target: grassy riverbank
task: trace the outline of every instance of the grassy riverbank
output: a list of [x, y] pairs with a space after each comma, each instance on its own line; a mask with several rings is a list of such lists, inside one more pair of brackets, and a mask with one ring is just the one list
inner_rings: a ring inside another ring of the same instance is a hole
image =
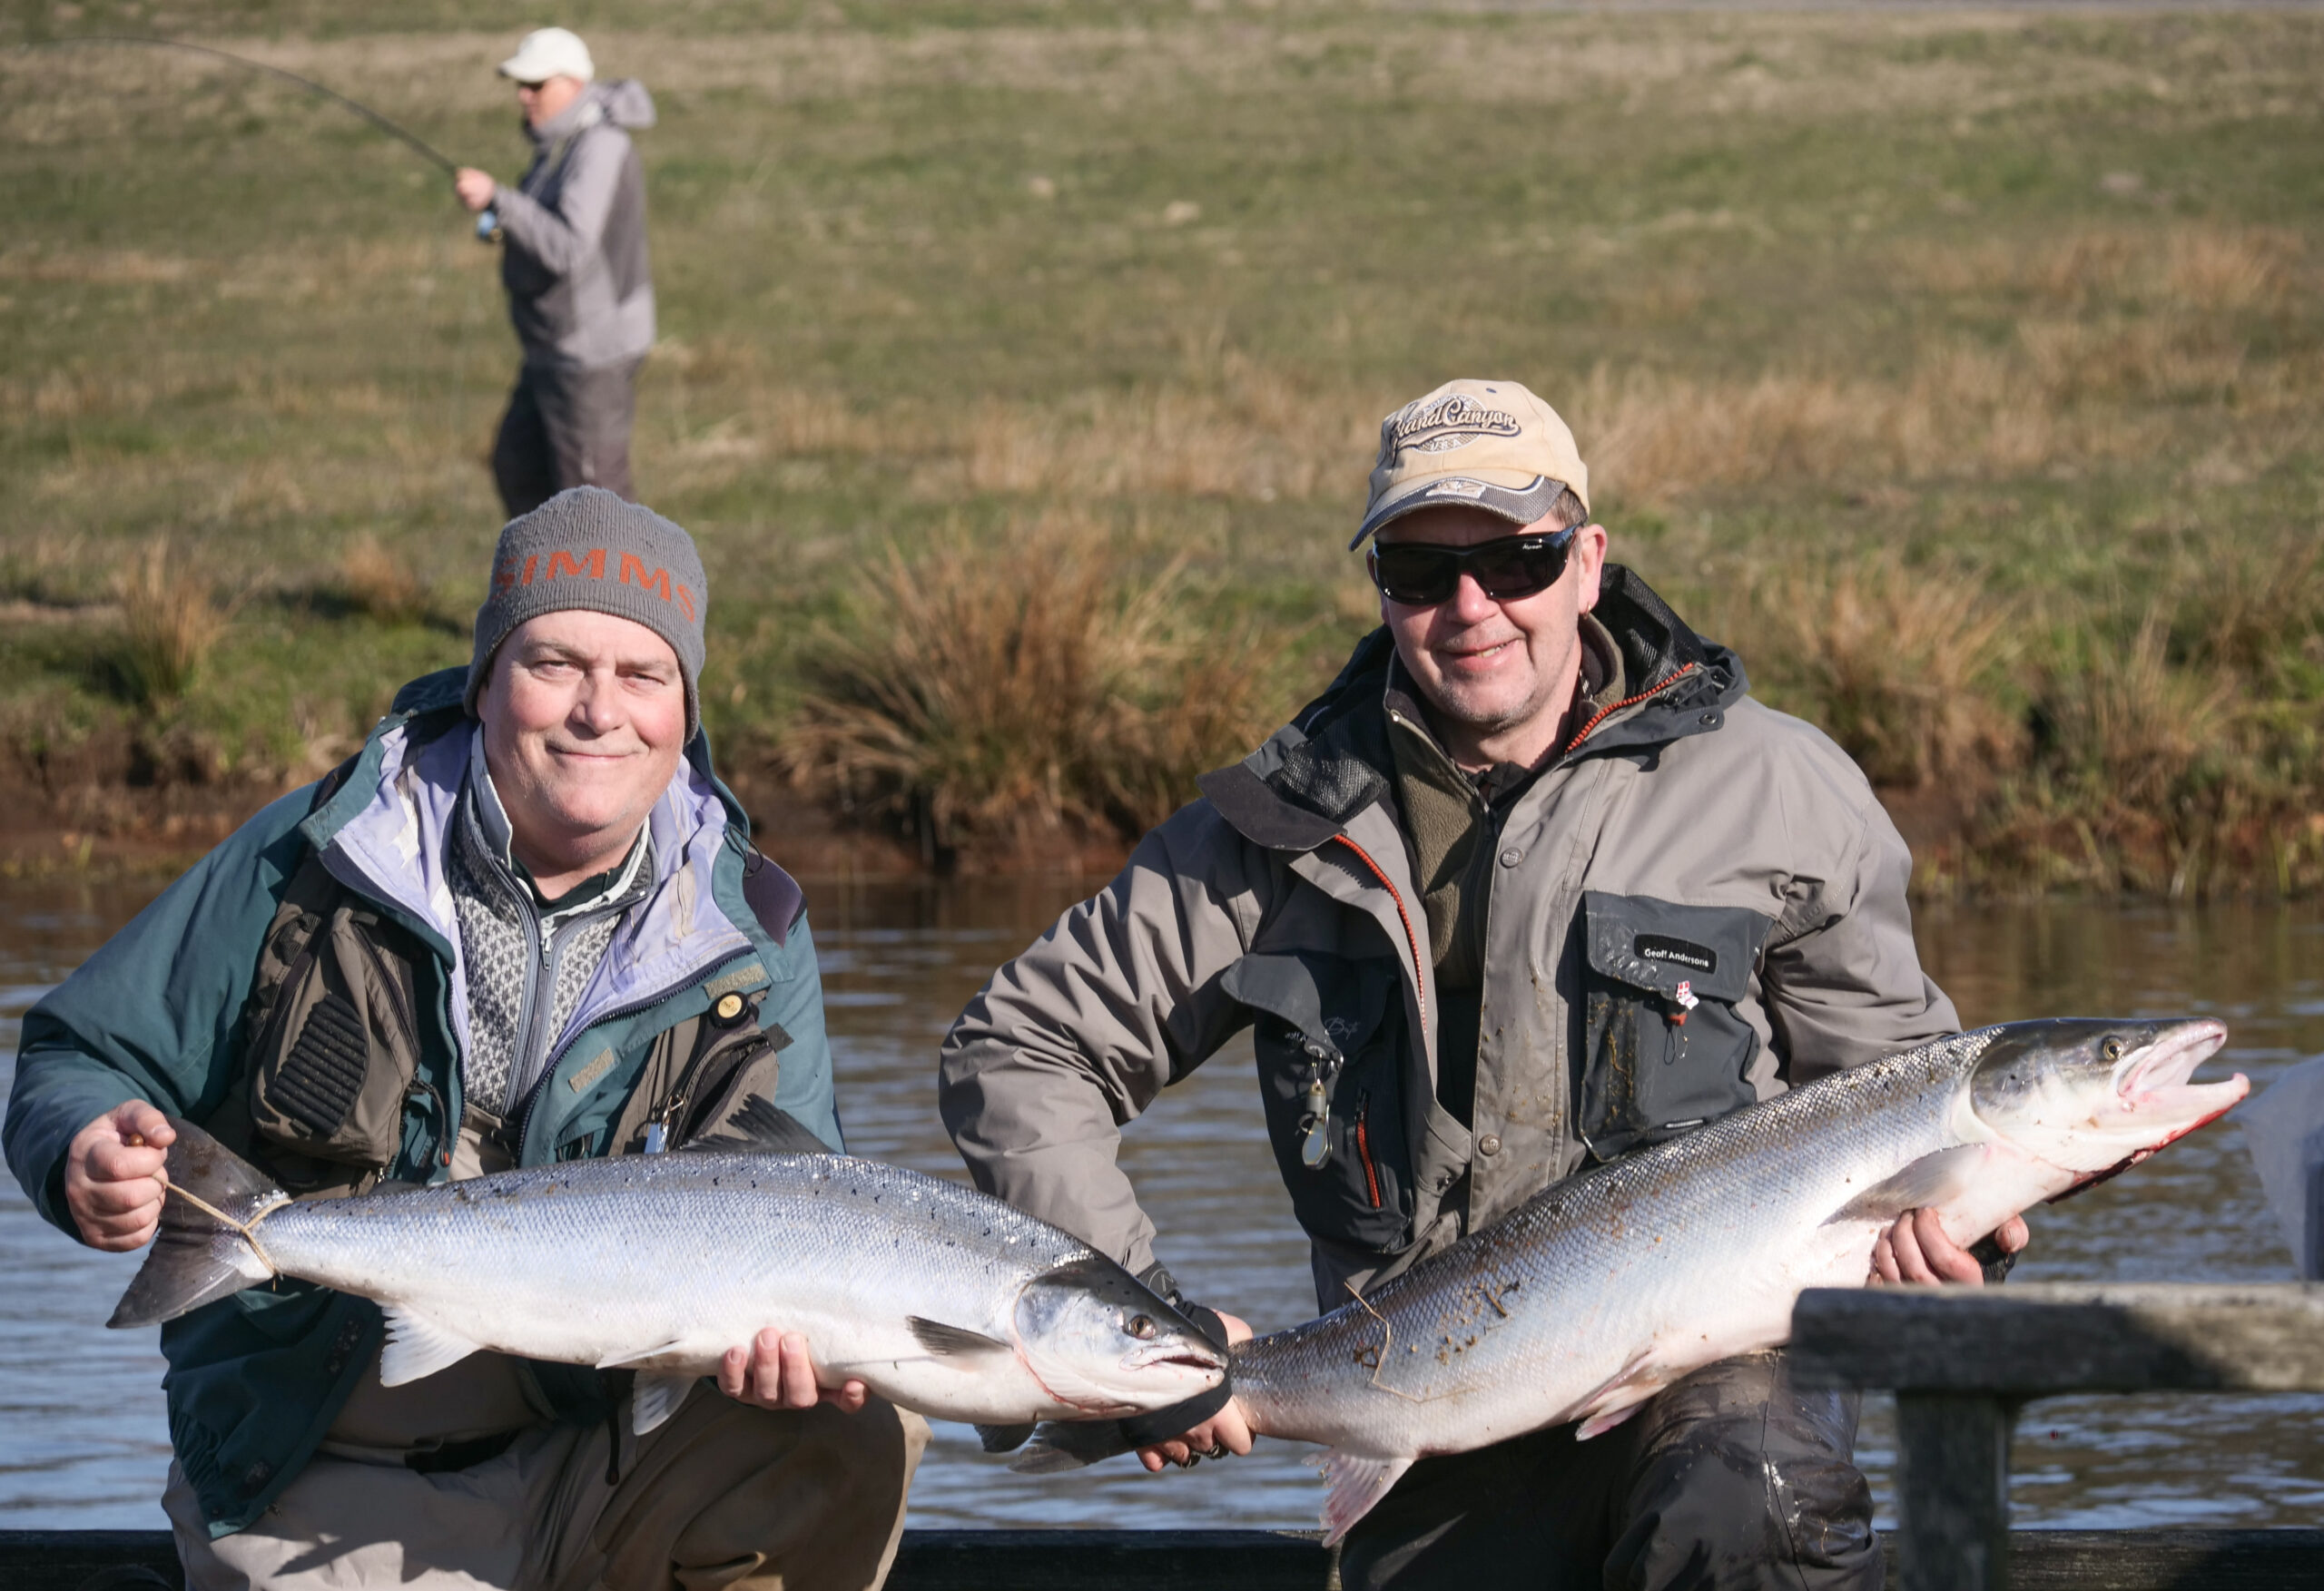
[[[1866, 764], [1918, 845], [1923, 889], [2296, 889], [2324, 881], [2324, 19], [2290, 15], [1433, 15], [1331, 7], [813, 7], [791, 20], [708, 4], [576, 10], [607, 72], [643, 76], [662, 110], [645, 152], [665, 344], [647, 367], [636, 451], [641, 492], [697, 533], [714, 580], [709, 725], [762, 810], [800, 801], [977, 865], [1102, 853], [1324, 679], [1371, 611], [1345, 544], [1381, 412], [1460, 370], [1525, 378], [1575, 423], [1616, 550], [1748, 662], [1763, 694], [1826, 725]], [[90, 47], [0, 55], [0, 774], [21, 824], [70, 831], [69, 858], [108, 834], [203, 840], [237, 810], [342, 754], [403, 676], [458, 659], [497, 515], [481, 462], [514, 360], [488, 251], [469, 242], [437, 175], [340, 111], [191, 56]], [[349, 89], [460, 156], [513, 173], [521, 150], [489, 64], [533, 14], [513, 6], [192, 4], [166, 25]], [[56, 34], [156, 25], [133, 6], [94, 4], [33, 25]]]

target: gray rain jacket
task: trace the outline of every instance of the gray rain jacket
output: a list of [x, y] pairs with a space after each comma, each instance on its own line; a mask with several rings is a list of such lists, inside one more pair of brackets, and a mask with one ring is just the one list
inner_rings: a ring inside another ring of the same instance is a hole
[[534, 161], [516, 190], [501, 184], [495, 200], [505, 238], [501, 273], [527, 365], [598, 368], [641, 358], [655, 340], [655, 309], [647, 256], [644, 178], [639, 156], [626, 130], [650, 128], [655, 120], [651, 96], [636, 80], [591, 84], [570, 106], [542, 127], [527, 129], [537, 151]]
[[1608, 565], [1595, 614], [1620, 653], [1631, 695], [1604, 712], [1517, 797], [1502, 827], [1487, 926], [1474, 1105], [1467, 1126], [1437, 1102], [1434, 974], [1427, 925], [1396, 803], [1384, 699], [1393, 649], [1384, 630], [1366, 639], [1328, 691], [1242, 763], [1204, 777], [1203, 795], [1147, 835], [1117, 879], [993, 977], [952, 1026], [941, 1051], [940, 1096], [943, 1118], [979, 1186], [1076, 1233], [1138, 1272], [1154, 1264], [1154, 1230], [1116, 1161], [1120, 1126], [1249, 1025], [1275, 1156], [1311, 1248], [1320, 1305], [1384, 1280], [1590, 1164], [1958, 1026], [1952, 1005], [1919, 969], [1905, 901], [1909, 853], [1858, 769], [1819, 731], [1751, 701], [1739, 660], [1693, 633], [1634, 574]]

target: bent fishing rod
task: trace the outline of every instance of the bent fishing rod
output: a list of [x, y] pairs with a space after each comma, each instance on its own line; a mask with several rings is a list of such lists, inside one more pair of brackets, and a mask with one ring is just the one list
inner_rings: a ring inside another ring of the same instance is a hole
[[[211, 46], [158, 36], [94, 34], [34, 42], [22, 46], [28, 49], [95, 45], [135, 46], [184, 51], [222, 60], [251, 71], [270, 74], [336, 103], [406, 145], [447, 173], [457, 176], [461, 166], [409, 130], [376, 110], [319, 82], [283, 68]], [[498, 240], [500, 233], [497, 212], [489, 207], [477, 215], [476, 231], [478, 241], [488, 244]]]

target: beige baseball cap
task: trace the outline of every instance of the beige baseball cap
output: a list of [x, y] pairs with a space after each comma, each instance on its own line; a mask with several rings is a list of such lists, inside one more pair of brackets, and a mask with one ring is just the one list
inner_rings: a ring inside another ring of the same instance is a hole
[[1475, 506], [1524, 526], [1541, 519], [1569, 486], [1588, 508], [1588, 473], [1568, 425], [1547, 404], [1520, 382], [1456, 378], [1384, 417], [1364, 517], [1349, 547], [1352, 552], [1389, 522], [1423, 507], [1462, 504]]
[[570, 76], [586, 84], [595, 79], [594, 63], [587, 47], [576, 34], [562, 27], [552, 26], [533, 31], [522, 40], [516, 54], [499, 64], [497, 74], [523, 84], [541, 83], [555, 76]]

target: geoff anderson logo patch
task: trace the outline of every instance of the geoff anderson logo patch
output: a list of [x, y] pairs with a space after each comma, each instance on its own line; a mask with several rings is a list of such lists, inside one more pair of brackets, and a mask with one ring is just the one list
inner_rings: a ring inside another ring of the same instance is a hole
[[1455, 496], [1469, 499], [1481, 499], [1488, 488], [1487, 484], [1463, 477], [1451, 477], [1437, 483], [1429, 488], [1428, 496]]
[[1514, 437], [1521, 433], [1520, 421], [1511, 413], [1488, 408], [1464, 394], [1453, 394], [1427, 406], [1409, 405], [1384, 427], [1383, 464], [1404, 451], [1434, 454], [1452, 450], [1487, 437]]
[[1716, 953], [1709, 948], [1681, 939], [1658, 935], [1640, 934], [1634, 939], [1634, 953], [1642, 959], [1677, 964], [1707, 973], [1715, 971], [1718, 964]]

